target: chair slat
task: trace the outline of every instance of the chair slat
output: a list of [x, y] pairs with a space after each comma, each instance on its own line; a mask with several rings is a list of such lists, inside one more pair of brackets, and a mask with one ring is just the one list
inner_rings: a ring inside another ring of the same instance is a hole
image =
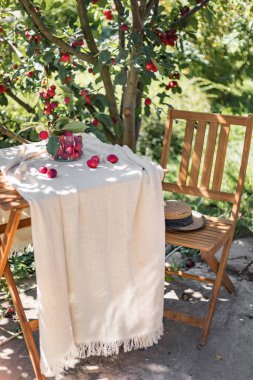
[[197, 186], [200, 167], [203, 148], [205, 135], [206, 125], [206, 123], [201, 121], [202, 122], [198, 122], [197, 132], [196, 135], [193, 153], [192, 158], [192, 163], [189, 181], [189, 186]]
[[231, 126], [222, 124], [221, 126], [219, 140], [217, 152], [216, 156], [214, 172], [213, 176], [212, 189], [217, 191], [220, 190], [222, 182], [225, 161], [228, 142], [230, 129], [230, 127]]
[[253, 115], [249, 115], [244, 140], [244, 144], [242, 157], [241, 164], [238, 181], [237, 187], [235, 195], [235, 199], [232, 210], [231, 214], [231, 218], [232, 220], [236, 220], [238, 216], [241, 199], [245, 180], [246, 173], [248, 162], [251, 143], [253, 126]]
[[202, 173], [201, 182], [200, 186], [204, 187], [209, 188], [211, 174], [213, 161], [214, 154], [216, 142], [218, 127], [218, 122], [211, 122], [209, 126], [209, 127], [206, 150], [205, 155]]
[[189, 163], [191, 151], [192, 142], [193, 138], [195, 121], [193, 120], [187, 120], [186, 126], [185, 133], [184, 141], [182, 149], [182, 154], [179, 172], [178, 183], [181, 184], [186, 184], [186, 183], [188, 172]]
[[191, 187], [189, 186], [163, 182], [163, 190], [165, 191], [169, 191], [187, 195], [203, 197], [210, 199], [216, 200], [225, 201], [233, 203], [234, 202], [235, 194], [226, 192], [216, 191], [210, 190], [206, 188], [202, 187], [197, 188], [195, 187]]
[[168, 112], [166, 122], [165, 132], [163, 142], [163, 146], [161, 159], [160, 164], [162, 167], [166, 169], [167, 164], [169, 156], [170, 145], [172, 136], [172, 129], [173, 119], [171, 118], [172, 110], [171, 108]]
[[223, 115], [219, 114], [215, 114], [199, 112], [185, 111], [177, 110], [173, 110], [172, 113], [172, 118], [175, 119], [180, 119], [197, 121], [210, 122], [217, 122], [220, 124], [230, 124], [235, 125], [246, 126], [248, 121], [248, 117], [242, 116]]

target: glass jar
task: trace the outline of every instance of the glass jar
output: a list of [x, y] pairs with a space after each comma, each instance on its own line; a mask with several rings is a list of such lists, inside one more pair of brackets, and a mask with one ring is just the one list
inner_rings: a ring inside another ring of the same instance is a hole
[[47, 150], [50, 155], [54, 160], [61, 161], [73, 161], [77, 160], [81, 158], [83, 154], [83, 149], [82, 134], [73, 134], [66, 131], [66, 134], [58, 136], [53, 134], [49, 137], [47, 146]]

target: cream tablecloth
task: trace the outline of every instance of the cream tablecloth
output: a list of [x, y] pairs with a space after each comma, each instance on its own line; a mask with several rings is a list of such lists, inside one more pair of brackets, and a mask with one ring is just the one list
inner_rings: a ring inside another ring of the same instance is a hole
[[[56, 162], [50, 159], [47, 154], [28, 160], [29, 154], [41, 150], [41, 143], [0, 150], [0, 167], [13, 185], [30, 204], [38, 289], [41, 365], [43, 373], [47, 376], [55, 376], [74, 364], [77, 358], [93, 355], [109, 355], [118, 353], [121, 345], [125, 351], [151, 346], [158, 341], [163, 331], [162, 318], [163, 310], [164, 254], [164, 222], [163, 199], [161, 183], [163, 170], [144, 157], [137, 157], [128, 147], [113, 146], [101, 143], [95, 136], [84, 134], [84, 158], [74, 162]], [[86, 161], [94, 153], [102, 154], [105, 158], [110, 152], [118, 155], [119, 161], [114, 165], [104, 160], [97, 169], [87, 168]], [[56, 168], [58, 172], [57, 178], [51, 179], [37, 171], [43, 165]]]

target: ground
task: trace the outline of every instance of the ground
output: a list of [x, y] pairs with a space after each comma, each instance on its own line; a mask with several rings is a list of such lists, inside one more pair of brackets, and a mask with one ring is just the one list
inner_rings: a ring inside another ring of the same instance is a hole
[[[146, 350], [139, 350], [107, 358], [99, 357], [89, 358], [80, 362], [75, 369], [68, 371], [63, 380], [197, 380], [251, 380], [253, 376], [252, 351], [253, 341], [253, 263], [253, 237], [233, 242], [228, 267], [232, 279], [236, 287], [236, 294], [230, 295], [222, 289], [219, 299], [208, 342], [205, 347], [199, 347], [198, 342], [200, 334], [199, 329], [168, 320], [164, 320], [164, 335], [158, 344]], [[20, 339], [15, 338], [5, 343], [0, 346], [0, 380], [34, 379], [34, 373], [21, 334]], [[187, 311], [191, 310], [196, 314], [200, 314], [206, 306], [209, 293], [209, 286], [184, 280], [177, 280], [166, 285], [165, 294], [165, 302], [170, 308], [179, 307]], [[29, 318], [35, 318], [35, 292], [34, 279], [20, 285], [24, 291], [22, 296]], [[17, 323], [9, 318], [3, 318], [0, 323], [0, 342], [11, 336], [5, 330], [14, 331]], [[207, 274], [208, 270], [204, 263], [199, 263], [190, 271]], [[185, 292], [190, 295], [187, 302], [179, 301]]]

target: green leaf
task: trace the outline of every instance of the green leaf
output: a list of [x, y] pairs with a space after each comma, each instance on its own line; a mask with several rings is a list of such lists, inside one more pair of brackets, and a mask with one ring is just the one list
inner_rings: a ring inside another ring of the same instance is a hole
[[50, 9], [50, 11], [54, 9], [61, 8], [62, 6], [62, 2], [61, 1], [57, 1], [55, 2], [51, 5], [49, 9]]
[[104, 124], [109, 127], [111, 124], [111, 119], [109, 115], [102, 113], [98, 113], [96, 116], [96, 118]]
[[100, 131], [100, 130], [93, 126], [89, 126], [89, 132], [93, 133], [97, 138], [103, 142], [107, 142], [107, 140], [104, 133]]
[[109, 62], [111, 58], [111, 54], [110, 51], [106, 50], [103, 50], [99, 55], [99, 60], [103, 63], [108, 63], [108, 60]]
[[55, 55], [54, 51], [50, 51], [52, 50], [48, 51], [43, 55], [43, 57], [44, 61], [48, 62], [52, 62], [54, 60], [55, 56]]
[[168, 283], [172, 282], [173, 280], [171, 276], [166, 275], [165, 277], [165, 281]]
[[51, 135], [48, 140], [48, 142], [46, 146], [47, 148], [48, 153], [52, 155], [54, 157], [60, 146], [60, 144], [58, 140], [58, 137], [54, 135]]
[[114, 128], [115, 132], [118, 137], [122, 136], [123, 128], [123, 127], [122, 123], [116, 123], [114, 126]]
[[0, 105], [7, 106], [8, 104], [8, 100], [6, 96], [5, 95], [1, 95], [0, 98]]
[[120, 47], [119, 52], [117, 59], [119, 61], [123, 60], [124, 62], [128, 57], [129, 51], [127, 50], [125, 50], [121, 48]]
[[122, 71], [118, 73], [117, 73], [114, 80], [114, 84], [117, 85], [124, 85], [126, 83], [127, 79], [127, 75], [126, 71]]
[[62, 81], [66, 78], [67, 74], [67, 70], [61, 65], [59, 68], [58, 74], [59, 72], [59, 77], [61, 80]]
[[82, 133], [87, 129], [87, 125], [86, 125], [82, 122], [78, 121], [74, 121], [65, 125], [62, 129], [62, 130], [66, 130], [75, 133]]
[[132, 36], [132, 40], [134, 44], [139, 44], [141, 40], [140, 39], [140, 33], [134, 32], [133, 31], [131, 38]]
[[61, 129], [63, 127], [69, 122], [69, 118], [67, 117], [60, 117], [62, 118], [58, 118], [56, 124], [56, 129]]
[[151, 112], [150, 111], [150, 106], [145, 106], [144, 108], [144, 112], [146, 116], [150, 116]]
[[73, 91], [68, 86], [64, 85], [60, 85], [60, 87], [64, 92], [66, 94], [72, 95], [73, 93]]
[[93, 72], [96, 73], [100, 73], [102, 68], [102, 62], [98, 61], [94, 66], [93, 68]]

